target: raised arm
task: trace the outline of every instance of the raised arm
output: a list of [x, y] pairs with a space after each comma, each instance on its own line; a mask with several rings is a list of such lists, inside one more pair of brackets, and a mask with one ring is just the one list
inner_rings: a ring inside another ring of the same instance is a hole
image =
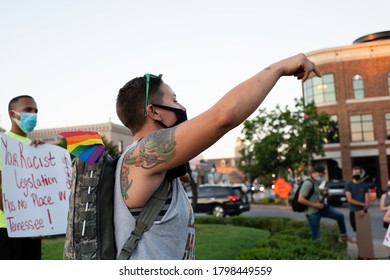
[[[156, 190], [166, 171], [178, 166], [192, 159], [208, 148], [221, 138], [224, 134], [240, 124], [257, 109], [281, 76], [293, 76], [305, 81], [313, 71], [315, 75], [321, 76], [315, 65], [302, 54], [294, 56], [280, 61], [271, 65], [252, 77], [236, 86], [227, 93], [214, 105], [210, 109], [190, 120], [168, 129], [156, 129], [152, 120], [146, 127], [135, 150], [126, 154], [122, 168], [122, 189], [126, 203], [128, 207], [141, 207]], [[169, 86], [163, 85], [164, 95], [174, 99], [175, 95]], [[149, 106], [148, 113], [151, 119], [159, 120], [160, 116], [151, 111], [153, 106]]]
[[[159, 135], [159, 137], [165, 137], [166, 141], [175, 141], [175, 156], [173, 157], [163, 165], [157, 167], [156, 172], [160, 172], [164, 169], [169, 169], [193, 158], [212, 145], [226, 133], [240, 124], [252, 114], [260, 105], [274, 86], [280, 77], [285, 76], [295, 76], [299, 79], [306, 80], [312, 72], [320, 77], [319, 71], [314, 64], [302, 54], [299, 54], [294, 56], [280, 61], [271, 65], [252, 77], [238, 85], [231, 90], [226, 94], [213, 106], [209, 110], [169, 131], [165, 131], [165, 136]], [[153, 139], [157, 135], [149, 135]]]

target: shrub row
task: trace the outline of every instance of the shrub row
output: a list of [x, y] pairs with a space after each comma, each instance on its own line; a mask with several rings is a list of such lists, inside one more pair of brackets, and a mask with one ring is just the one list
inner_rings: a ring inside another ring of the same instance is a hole
[[211, 216], [196, 217], [196, 223], [205, 224], [226, 224], [238, 226], [251, 227], [269, 231], [271, 236], [269, 239], [259, 239], [255, 247], [248, 249], [243, 249], [240, 253], [237, 258], [245, 260], [328, 260], [351, 259], [346, 252], [347, 245], [338, 241], [338, 233], [337, 226], [325, 223], [321, 224], [321, 238], [315, 241], [311, 241], [309, 228], [306, 221], [299, 221], [281, 217], [250, 217], [238, 216], [223, 218], [219, 218]]

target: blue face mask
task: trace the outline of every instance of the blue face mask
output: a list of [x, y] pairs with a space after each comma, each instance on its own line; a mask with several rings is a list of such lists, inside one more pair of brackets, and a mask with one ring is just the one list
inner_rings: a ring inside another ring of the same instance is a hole
[[20, 120], [14, 118], [14, 120], [21, 130], [27, 134], [32, 132], [34, 129], [37, 123], [37, 115], [36, 113], [32, 113], [22, 112], [21, 113], [14, 111], [19, 117], [20, 115]]
[[316, 179], [317, 182], [320, 183], [325, 179], [321, 176], [318, 176]]

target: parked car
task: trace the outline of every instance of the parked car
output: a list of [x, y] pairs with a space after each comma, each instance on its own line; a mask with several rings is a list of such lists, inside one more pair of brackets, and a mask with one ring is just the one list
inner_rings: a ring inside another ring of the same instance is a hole
[[341, 180], [339, 180], [333, 179], [335, 180], [330, 180], [326, 182], [324, 190], [325, 190], [325, 197], [327, 197], [327, 202], [332, 205], [342, 206], [342, 203], [347, 202], [347, 200], [345, 194], [345, 181]]
[[[250, 204], [247, 196], [245, 192], [243, 191], [241, 186], [227, 185], [217, 185], [208, 184], [204, 185], [199, 185], [198, 190], [198, 194], [197, 205], [194, 213], [204, 213], [211, 214], [218, 217], [223, 217], [227, 215], [238, 215], [246, 211], [250, 211]], [[187, 194], [189, 199], [192, 200], [192, 192], [188, 190]]]

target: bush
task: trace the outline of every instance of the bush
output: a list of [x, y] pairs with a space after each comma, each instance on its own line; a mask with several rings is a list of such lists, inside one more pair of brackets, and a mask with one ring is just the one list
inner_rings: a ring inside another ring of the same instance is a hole
[[239, 254], [238, 259], [247, 260], [322, 260], [351, 259], [346, 252], [347, 244], [338, 242], [338, 233], [337, 226], [324, 223], [321, 226], [321, 236], [320, 240], [310, 241], [310, 231], [306, 221], [298, 221], [283, 217], [247, 217], [239, 216], [224, 218], [208, 217], [196, 217], [196, 223], [203, 223], [208, 224], [212, 223], [238, 226], [251, 227], [269, 231], [271, 236], [267, 239], [259, 239], [255, 246], [249, 249], [243, 249]]

